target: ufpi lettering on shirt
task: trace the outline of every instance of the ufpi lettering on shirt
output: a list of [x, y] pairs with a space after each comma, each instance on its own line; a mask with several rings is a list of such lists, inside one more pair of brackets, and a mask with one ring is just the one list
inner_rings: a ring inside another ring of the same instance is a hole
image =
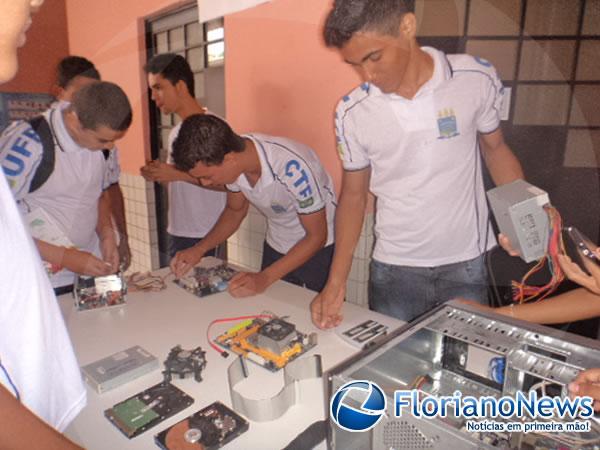
[[3, 164], [3, 170], [8, 177], [14, 177], [20, 175], [25, 170], [26, 164], [26, 159], [30, 159], [32, 155], [31, 151], [29, 151], [28, 146], [32, 141], [37, 144], [41, 143], [39, 135], [30, 127], [25, 130], [17, 137], [9, 148]]

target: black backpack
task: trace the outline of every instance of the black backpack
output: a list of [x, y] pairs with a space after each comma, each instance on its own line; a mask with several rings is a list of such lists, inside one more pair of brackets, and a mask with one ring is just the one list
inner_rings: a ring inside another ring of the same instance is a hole
[[[28, 122], [32, 128], [38, 135], [41, 141], [43, 148], [41, 161], [34, 175], [29, 190], [29, 194], [39, 189], [48, 179], [54, 170], [55, 162], [55, 145], [53, 135], [48, 122], [44, 116], [38, 116], [28, 120]], [[110, 152], [106, 149], [102, 150], [105, 161], [109, 158]]]

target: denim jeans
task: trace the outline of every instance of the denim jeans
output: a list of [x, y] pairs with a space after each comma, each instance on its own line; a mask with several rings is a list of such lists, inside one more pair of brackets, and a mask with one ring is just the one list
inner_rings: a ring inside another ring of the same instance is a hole
[[[301, 266], [284, 276], [282, 280], [319, 292], [324, 288], [327, 280], [334, 252], [334, 243], [322, 248]], [[263, 270], [286, 255], [280, 253], [271, 247], [265, 240], [263, 246], [263, 252], [261, 270]]]
[[474, 259], [463, 262], [434, 267], [416, 267], [391, 265], [372, 260], [370, 266], [369, 293], [369, 303], [370, 309], [408, 322], [440, 304], [457, 297], [463, 297], [487, 305], [487, 273], [485, 265], [485, 254]]
[[[170, 258], [173, 258], [177, 252], [184, 250], [193, 246], [202, 240], [202, 238], [195, 238], [178, 236], [167, 234], [168, 242], [168, 250]], [[204, 256], [215, 256], [215, 249], [211, 249], [213, 250], [208, 251]]]

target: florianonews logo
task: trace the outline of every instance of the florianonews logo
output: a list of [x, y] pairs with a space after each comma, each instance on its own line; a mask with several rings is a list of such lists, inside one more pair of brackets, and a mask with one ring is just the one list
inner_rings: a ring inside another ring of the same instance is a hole
[[[359, 432], [366, 431], [374, 427], [384, 415], [386, 410], [386, 398], [380, 387], [376, 384], [370, 381], [364, 380], [348, 382], [340, 387], [333, 396], [330, 403], [330, 415], [334, 422], [342, 429], [353, 432]], [[357, 407], [352, 405], [353, 403], [360, 405]]]

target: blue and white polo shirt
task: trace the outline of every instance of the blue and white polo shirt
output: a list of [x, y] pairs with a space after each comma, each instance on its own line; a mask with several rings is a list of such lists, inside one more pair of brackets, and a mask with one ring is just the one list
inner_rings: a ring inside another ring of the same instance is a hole
[[334, 243], [334, 220], [336, 201], [333, 183], [314, 151], [305, 145], [288, 139], [253, 133], [243, 136], [254, 142], [261, 166], [261, 177], [253, 188], [243, 173], [234, 183], [226, 186], [231, 192], [241, 192], [259, 210], [267, 217], [267, 230], [266, 241], [272, 248], [281, 253], [287, 253], [306, 233], [299, 219], [299, 215], [314, 213], [326, 209], [328, 233], [327, 245]]
[[488, 219], [488, 211], [483, 185], [477, 133], [490, 133], [499, 128], [503, 86], [490, 62], [467, 55], [447, 55], [435, 49], [423, 47], [434, 60], [434, 73], [411, 100], [395, 94], [384, 94], [375, 85], [363, 84], [339, 101], [335, 118], [338, 151], [345, 170], [352, 171], [371, 168], [370, 190], [377, 198], [374, 259], [389, 264], [426, 267], [444, 265], [468, 260], [476, 257], [496, 244]]

